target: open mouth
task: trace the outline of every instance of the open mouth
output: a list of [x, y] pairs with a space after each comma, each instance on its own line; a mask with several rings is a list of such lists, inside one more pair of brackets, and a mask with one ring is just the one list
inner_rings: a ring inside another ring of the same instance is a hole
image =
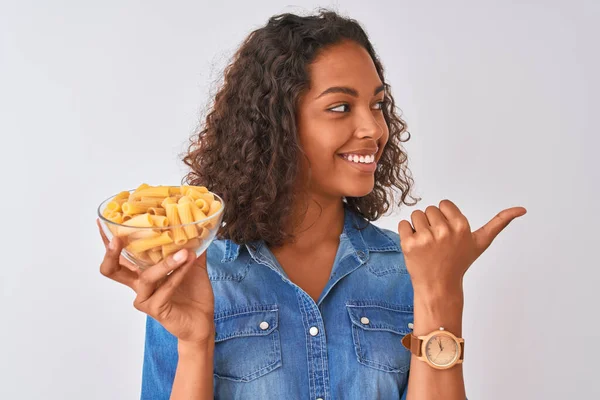
[[374, 156], [370, 158], [374, 160], [371, 162], [361, 162], [359, 161], [357, 162], [349, 160], [348, 158], [340, 154], [337, 155], [348, 164], [349, 164], [360, 171], [365, 172], [372, 172], [376, 171], [377, 163]]

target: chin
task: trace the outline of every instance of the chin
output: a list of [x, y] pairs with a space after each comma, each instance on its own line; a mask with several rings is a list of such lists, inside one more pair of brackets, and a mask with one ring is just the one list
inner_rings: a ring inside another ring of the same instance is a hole
[[363, 197], [369, 194], [373, 191], [374, 187], [374, 183], [366, 184], [368, 183], [360, 183], [356, 181], [349, 185], [344, 187], [342, 191], [345, 197]]

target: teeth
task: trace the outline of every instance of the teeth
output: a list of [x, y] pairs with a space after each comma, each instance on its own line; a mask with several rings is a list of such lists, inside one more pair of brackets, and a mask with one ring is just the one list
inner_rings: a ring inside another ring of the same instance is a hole
[[343, 155], [344, 158], [350, 161], [358, 163], [370, 163], [374, 162], [374, 155], [369, 155], [365, 156], [361, 155]]

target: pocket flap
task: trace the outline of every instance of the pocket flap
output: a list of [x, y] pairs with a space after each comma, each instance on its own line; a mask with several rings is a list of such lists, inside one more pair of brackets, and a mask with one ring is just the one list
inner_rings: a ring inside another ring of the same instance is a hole
[[216, 333], [215, 342], [217, 342], [235, 337], [250, 336], [261, 336], [269, 334], [278, 327], [278, 308], [271, 306], [256, 306], [256, 307], [232, 310], [229, 310], [215, 314], [215, 323]]
[[365, 330], [382, 330], [404, 335], [411, 331], [408, 324], [413, 322], [414, 313], [410, 307], [393, 305], [375, 305], [353, 304], [347, 304], [347, 309], [351, 320], [354, 325]]

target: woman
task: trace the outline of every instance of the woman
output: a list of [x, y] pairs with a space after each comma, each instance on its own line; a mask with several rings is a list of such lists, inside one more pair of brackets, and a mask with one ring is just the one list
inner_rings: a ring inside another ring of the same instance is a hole
[[184, 182], [204, 186], [221, 196], [226, 204], [223, 226], [204, 255], [179, 254], [142, 272], [131, 271], [122, 257], [118, 240], [108, 246], [101, 273], [136, 290], [135, 308], [148, 314], [142, 388], [142, 399], [250, 399], [267, 398], [314, 399], [465, 399], [462, 363], [440, 370], [412, 355], [402, 343], [403, 337], [425, 335], [442, 327], [461, 338], [463, 301], [462, 280], [467, 269], [511, 220], [525, 213], [522, 206], [505, 210], [473, 234], [467, 220], [449, 199], [411, 215], [413, 226], [405, 219], [398, 224], [399, 234], [370, 224], [388, 210], [397, 188], [405, 205], [413, 182], [407, 169], [407, 157], [400, 144], [407, 125], [396, 115], [394, 101], [376, 53], [359, 23], [323, 9], [318, 15], [305, 17], [289, 14], [273, 16], [265, 26], [249, 34], [226, 70], [224, 83], [204, 124], [183, 160], [191, 169]]

